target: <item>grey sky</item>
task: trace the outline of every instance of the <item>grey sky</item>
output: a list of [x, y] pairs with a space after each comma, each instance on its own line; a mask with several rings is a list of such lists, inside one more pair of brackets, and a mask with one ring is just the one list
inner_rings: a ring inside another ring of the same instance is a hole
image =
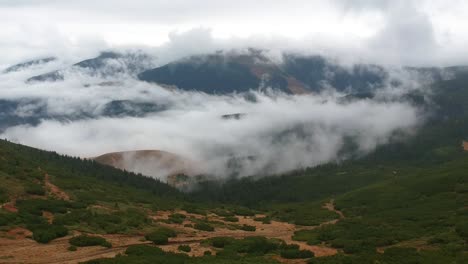
[[433, 65], [468, 64], [468, 33], [464, 27], [468, 22], [468, 2], [459, 0], [450, 1], [434, 0], [409, 1], [397, 0], [336, 0], [330, 1], [308, 0], [271, 1], [262, 0], [254, 1], [240, 0], [236, 1], [202, 0], [198, 1], [168, 0], [153, 1], [149, 0], [83, 0], [79, 1], [51, 0], [0, 0], [0, 45], [2, 56], [0, 64], [7, 64], [36, 55], [58, 53], [85, 57], [90, 53], [109, 47], [132, 46], [170, 46], [178, 35], [185, 37], [183, 45], [179, 42], [177, 48], [185, 55], [185, 50], [208, 43], [218, 47], [227, 47], [226, 43], [233, 43], [235, 47], [248, 45], [279, 49], [283, 48], [301, 49], [310, 52], [325, 52], [340, 56], [354, 56], [360, 59], [392, 64]]

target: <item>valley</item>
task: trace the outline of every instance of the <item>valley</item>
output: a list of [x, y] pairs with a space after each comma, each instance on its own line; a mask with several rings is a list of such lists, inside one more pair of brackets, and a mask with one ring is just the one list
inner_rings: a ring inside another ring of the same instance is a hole
[[274, 57], [267, 50], [247, 48], [241, 51], [227, 50], [187, 56], [162, 63], [143, 51], [100, 51], [97, 56], [62, 62], [60, 57], [38, 58], [8, 66], [0, 75], [7, 85], [2, 91], [7, 95], [0, 99], [0, 135], [6, 139], [0, 139], [0, 263], [181, 264], [280, 264], [363, 264], [468, 263], [468, 104], [468, 68], [463, 66], [443, 67], [394, 67], [369, 63], [345, 64], [328, 56], [283, 52]]

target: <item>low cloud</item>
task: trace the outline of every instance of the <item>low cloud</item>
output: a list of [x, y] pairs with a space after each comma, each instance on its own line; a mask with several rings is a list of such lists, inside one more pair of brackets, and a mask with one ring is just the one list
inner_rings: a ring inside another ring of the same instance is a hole
[[[83, 78], [69, 78], [62, 82], [27, 84], [12, 80], [2, 91], [2, 97], [11, 100], [26, 98], [34, 98], [33, 102], [18, 109], [18, 115], [26, 116], [34, 114], [36, 108], [44, 111], [44, 117], [38, 125], [27, 124], [9, 127], [0, 136], [24, 144], [65, 154], [83, 157], [93, 157], [109, 152], [145, 149], [163, 150], [179, 155], [196, 164], [197, 172], [221, 177], [276, 174], [295, 169], [346, 159], [352, 153], [346, 150], [352, 141], [354, 155], [363, 155], [401, 135], [412, 133], [421, 122], [423, 118], [418, 108], [400, 99], [400, 94], [391, 89], [382, 92], [378, 99], [342, 100], [345, 95], [330, 91], [319, 94], [297, 96], [271, 92], [267, 94], [252, 92], [248, 94], [217, 96], [194, 92], [170, 91], [157, 86], [131, 79], [107, 86], [93, 85], [83, 86]], [[126, 100], [134, 102], [148, 102], [165, 106], [160, 111], [134, 116], [102, 117], [103, 105], [115, 100]], [[222, 118], [223, 115], [241, 113], [240, 118]], [[163, 179], [168, 175], [154, 174]], [[86, 113], [82, 117], [76, 113]]]

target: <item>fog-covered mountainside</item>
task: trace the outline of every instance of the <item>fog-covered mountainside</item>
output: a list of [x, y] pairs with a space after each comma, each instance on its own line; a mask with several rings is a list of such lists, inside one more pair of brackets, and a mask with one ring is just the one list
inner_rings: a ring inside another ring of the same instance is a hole
[[304, 85], [285, 73], [275, 64], [265, 56], [258, 52], [252, 51], [248, 54], [223, 53], [195, 56], [170, 63], [161, 67], [145, 71], [138, 75], [140, 80], [157, 83], [162, 85], [173, 86], [183, 90], [194, 90], [204, 92], [211, 94], [223, 94], [235, 92], [245, 92], [251, 90], [271, 88], [286, 92], [302, 93], [307, 92]]
[[[281, 59], [274, 61], [260, 51], [250, 50], [249, 53], [242, 54], [231, 52], [221, 52], [214, 54], [194, 56], [173, 62], [163, 66], [142, 72], [137, 76], [141, 80], [190, 91], [199, 91], [211, 94], [226, 94], [234, 92], [244, 92], [250, 90], [261, 90], [268, 88], [294, 94], [318, 92], [331, 88], [347, 93], [373, 93], [386, 86], [401, 86], [401, 81], [396, 74], [397, 69], [371, 64], [356, 64], [344, 65], [332, 59], [317, 55], [311, 56], [288, 53], [283, 53]], [[420, 68], [408, 67], [397, 70], [403, 73], [432, 81], [442, 80], [460, 69], [459, 67], [445, 68]]]
[[43, 58], [35, 59], [23, 62], [10, 66], [2, 71], [4, 74], [18, 71], [26, 69], [30, 67], [35, 66], [46, 64], [53, 61], [57, 60], [57, 58], [55, 57], [45, 57]]
[[43, 120], [59, 120], [64, 122], [69, 121], [102, 117], [142, 117], [149, 114], [159, 112], [168, 109], [166, 105], [161, 103], [144, 101], [118, 100], [112, 100], [102, 105], [84, 108], [79, 111], [71, 113], [54, 113], [49, 110], [47, 102], [40, 99], [33, 99], [26, 98], [22, 99], [0, 99], [0, 132], [5, 130], [6, 128], [18, 125], [37, 125]]
[[[156, 178], [164, 179], [170, 185], [182, 189], [186, 188], [192, 181], [187, 181], [189, 177], [192, 177], [198, 174], [197, 170], [197, 166], [194, 162], [169, 152], [157, 150], [138, 150], [136, 151], [127, 151], [108, 153], [92, 158], [99, 163], [117, 168], [123, 170], [138, 173]], [[185, 175], [185, 181], [182, 181], [177, 178], [182, 175]]]
[[[62, 81], [66, 78], [98, 77], [104, 79], [101, 85], [106, 86], [113, 85], [125, 78], [136, 78], [143, 81], [160, 85], [166, 88], [175, 88], [187, 91], [196, 91], [220, 95], [247, 92], [252, 90], [261, 91], [268, 89], [294, 94], [316, 93], [330, 88], [349, 94], [371, 94], [384, 87], [402, 85], [402, 78], [418, 78], [427, 82], [432, 82], [450, 78], [455, 74], [466, 71], [465, 67], [448, 67], [444, 68], [430, 67], [408, 67], [398, 68], [374, 64], [354, 63], [344, 64], [334, 59], [319, 55], [307, 55], [283, 52], [279, 58], [274, 58], [263, 50], [250, 49], [246, 51], [219, 51], [215, 53], [190, 56], [153, 68], [157, 61], [156, 57], [141, 51], [105, 51], [95, 58], [87, 59], [66, 67], [27, 78], [28, 83], [51, 81]], [[4, 73], [12, 72], [35, 65], [41, 65], [58, 59], [54, 57], [50, 57], [17, 64], [5, 69]]]
[[97, 57], [84, 60], [76, 63], [67, 68], [57, 70], [28, 78], [26, 82], [55, 81], [64, 80], [65, 75], [75, 73], [101, 77], [106, 78], [115, 78], [121, 75], [135, 75], [152, 65], [153, 61], [152, 57], [142, 52], [137, 51], [135, 52], [121, 52], [106, 51], [100, 53]]

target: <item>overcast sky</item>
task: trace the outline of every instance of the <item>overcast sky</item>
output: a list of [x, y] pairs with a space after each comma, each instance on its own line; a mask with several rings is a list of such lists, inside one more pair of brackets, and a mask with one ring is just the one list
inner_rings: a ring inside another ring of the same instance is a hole
[[0, 64], [6, 64], [30, 57], [49, 54], [71, 54], [84, 57], [96, 51], [111, 47], [132, 46], [174, 46], [183, 53], [185, 49], [196, 52], [197, 47], [228, 47], [227, 43], [233, 43], [233, 47], [244, 45], [278, 49], [295, 49], [332, 54], [338, 56], [353, 56], [361, 59], [392, 64], [433, 65], [468, 64], [468, 1], [460, 0], [421, 0], [417, 1], [405, 0], [287, 0], [248, 0], [227, 1], [221, 0], [82, 0], [78, 1], [56, 0], [0, 0]]

